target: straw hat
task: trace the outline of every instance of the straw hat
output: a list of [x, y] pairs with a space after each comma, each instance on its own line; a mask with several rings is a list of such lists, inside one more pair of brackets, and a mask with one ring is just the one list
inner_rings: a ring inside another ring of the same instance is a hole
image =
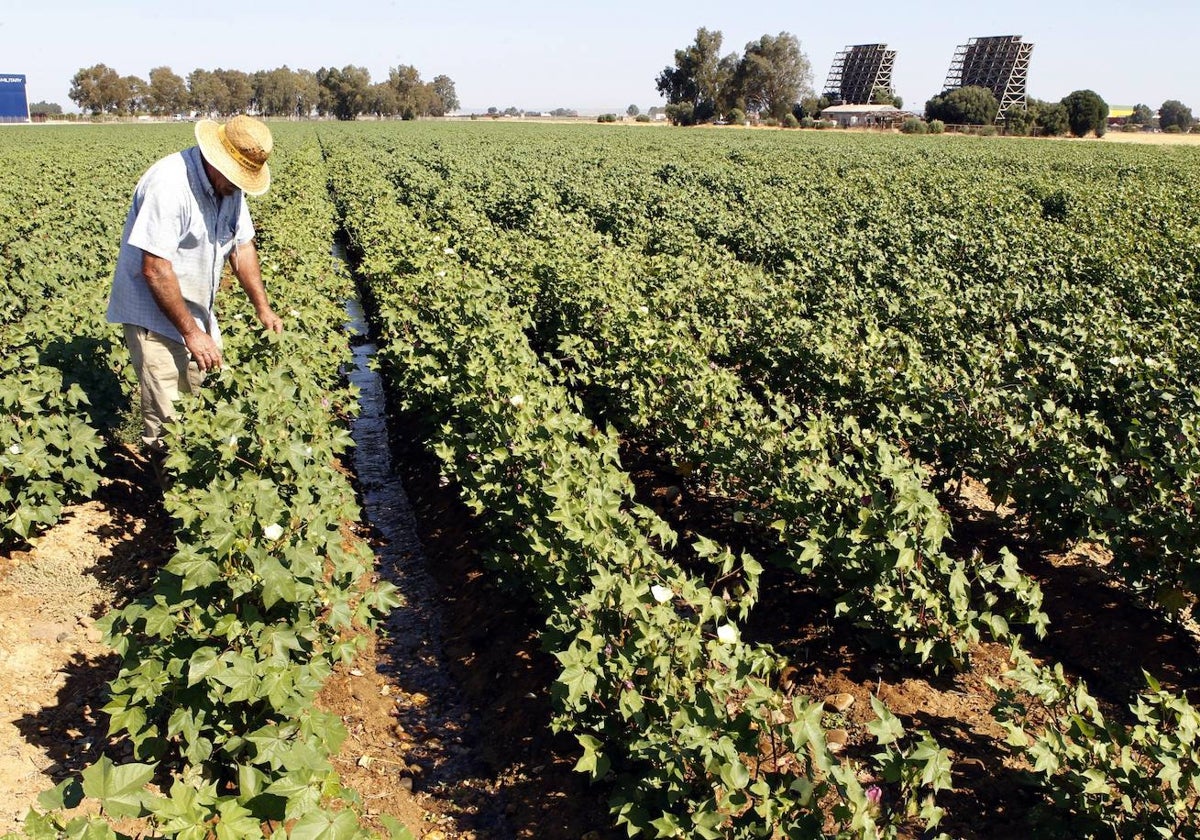
[[258, 196], [267, 192], [270, 184], [270, 172], [266, 162], [273, 148], [273, 141], [269, 128], [263, 123], [248, 116], [238, 115], [222, 125], [207, 119], [197, 121], [195, 128], [195, 136], [204, 158], [235, 185], [250, 195]]

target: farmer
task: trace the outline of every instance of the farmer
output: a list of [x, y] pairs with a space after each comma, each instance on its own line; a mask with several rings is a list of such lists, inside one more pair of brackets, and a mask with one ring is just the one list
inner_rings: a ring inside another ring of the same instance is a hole
[[226, 258], [264, 328], [281, 333], [283, 323], [271, 307], [262, 283], [252, 224], [243, 193], [259, 196], [269, 188], [270, 172], [266, 162], [273, 145], [270, 130], [261, 121], [239, 115], [223, 125], [203, 119], [194, 127], [198, 145], [157, 161], [138, 181], [124, 228], [107, 311], [107, 321], [124, 325], [124, 334], [139, 381], [144, 441], [160, 484], [164, 484], [164, 422], [172, 416], [172, 404], [182, 392], [191, 393], [199, 387], [205, 372], [221, 368], [221, 338], [214, 311], [215, 298]]

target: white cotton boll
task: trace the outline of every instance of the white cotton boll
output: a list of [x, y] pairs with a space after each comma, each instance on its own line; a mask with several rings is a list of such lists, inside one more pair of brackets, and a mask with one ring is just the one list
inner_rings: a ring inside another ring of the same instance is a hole
[[283, 527], [276, 523], [273, 523], [264, 529], [264, 537], [270, 541], [277, 541], [283, 534]]
[[733, 625], [725, 624], [717, 628], [717, 636], [720, 641], [726, 644], [734, 644], [738, 639], [738, 631]]
[[509, 398], [510, 404], [514, 407], [519, 408], [524, 405], [525, 400], [522, 394], [515, 394]]
[[453, 255], [457, 253], [452, 247], [447, 247], [443, 249], [443, 253], [447, 255]]
[[15, 443], [9, 447], [8, 452], [13, 455], [17, 455], [21, 454], [23, 450], [19, 444]]
[[669, 601], [673, 596], [672, 591], [668, 588], [658, 584], [656, 584], [651, 586], [650, 590], [655, 602], [662, 603]]
[[238, 442], [238, 438], [237, 435], [231, 435], [228, 440], [228, 445], [232, 447], [236, 446]]

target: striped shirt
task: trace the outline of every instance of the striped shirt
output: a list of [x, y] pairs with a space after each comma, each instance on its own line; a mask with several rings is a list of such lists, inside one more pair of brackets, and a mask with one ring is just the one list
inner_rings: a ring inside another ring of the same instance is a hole
[[198, 146], [164, 158], [150, 167], [138, 182], [124, 228], [107, 311], [108, 322], [138, 325], [180, 343], [183, 336], [157, 306], [142, 273], [143, 251], [170, 261], [179, 282], [181, 294], [198, 327], [219, 342], [220, 334], [215, 315], [215, 300], [224, 262], [234, 246], [250, 242], [255, 232], [241, 190], [224, 199], [214, 190], [204, 170]]

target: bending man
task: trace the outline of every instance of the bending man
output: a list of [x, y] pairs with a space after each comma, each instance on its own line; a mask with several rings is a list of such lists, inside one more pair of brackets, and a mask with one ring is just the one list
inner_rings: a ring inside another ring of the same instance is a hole
[[238, 115], [222, 126], [208, 119], [196, 123], [197, 145], [158, 161], [139, 179], [125, 224], [107, 312], [107, 321], [123, 324], [126, 342], [139, 380], [144, 443], [160, 480], [165, 449], [163, 424], [172, 414], [172, 404], [181, 394], [198, 388], [205, 372], [221, 367], [221, 337], [215, 314], [215, 299], [226, 259], [265, 328], [281, 333], [283, 323], [271, 308], [261, 278], [252, 222], [243, 194], [262, 195], [270, 186], [270, 173], [267, 163], [273, 144], [269, 128], [258, 120]]

